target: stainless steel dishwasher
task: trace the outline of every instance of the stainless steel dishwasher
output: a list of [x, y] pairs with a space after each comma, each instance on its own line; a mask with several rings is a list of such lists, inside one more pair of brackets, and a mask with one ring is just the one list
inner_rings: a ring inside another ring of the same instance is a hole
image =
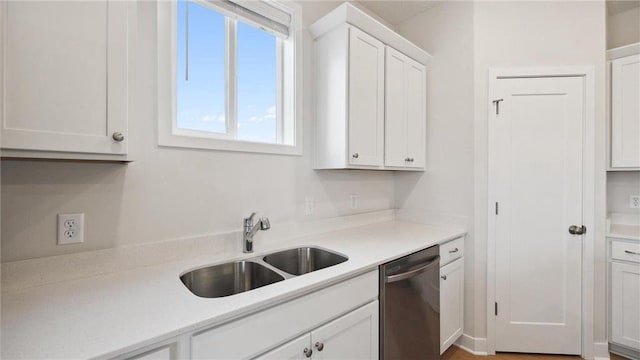
[[436, 245], [380, 266], [380, 359], [392, 360], [399, 359], [406, 360], [423, 359], [427, 360], [440, 359], [440, 312], [439, 289], [439, 246]]

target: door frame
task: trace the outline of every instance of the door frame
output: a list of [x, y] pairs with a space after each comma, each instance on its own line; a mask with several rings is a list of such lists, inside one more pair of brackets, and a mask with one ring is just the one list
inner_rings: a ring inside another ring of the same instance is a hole
[[496, 95], [496, 80], [510, 78], [569, 77], [582, 77], [584, 81], [584, 118], [582, 139], [583, 153], [583, 221], [588, 230], [583, 238], [582, 257], [582, 270], [581, 309], [582, 323], [581, 356], [586, 359], [594, 358], [594, 254], [595, 239], [594, 235], [595, 225], [595, 70], [593, 66], [564, 66], [558, 67], [524, 68], [490, 68], [488, 82], [489, 89], [487, 102], [488, 108], [488, 131], [487, 135], [488, 153], [488, 170], [487, 233], [487, 354], [494, 355], [496, 351], [495, 331], [496, 321], [494, 313], [495, 293], [496, 261], [495, 224], [493, 220], [494, 205], [492, 200], [495, 186], [491, 176], [494, 170], [492, 157], [494, 124], [495, 113], [492, 102]]

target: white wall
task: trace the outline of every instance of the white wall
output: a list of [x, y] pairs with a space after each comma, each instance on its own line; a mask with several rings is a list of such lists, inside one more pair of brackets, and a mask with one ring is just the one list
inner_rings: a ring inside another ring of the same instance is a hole
[[640, 171], [627, 171], [623, 172], [609, 172], [607, 179], [607, 208], [608, 212], [623, 213], [640, 214], [640, 209], [631, 209], [629, 206], [629, 197], [632, 195], [640, 195]]
[[607, 48], [609, 49], [618, 47], [638, 42], [640, 42], [640, 7], [636, 7], [631, 9], [608, 16], [607, 21]]
[[[595, 66], [596, 75], [596, 149], [596, 180], [596, 222], [594, 232], [596, 241], [594, 319], [595, 341], [600, 342], [606, 341], [605, 264], [606, 255], [604, 233], [605, 205], [605, 90], [605, 16], [605, 3], [601, 1], [534, 2], [515, 1], [511, 2], [479, 2], [475, 4], [474, 19], [475, 94], [475, 202], [476, 278], [478, 291], [476, 299], [477, 311], [486, 311], [486, 294], [481, 293], [486, 287], [487, 197], [487, 118], [489, 102], [488, 95], [488, 69], [494, 67], [523, 67], [585, 65]], [[485, 328], [485, 319], [477, 317], [476, 334], [480, 335]]]
[[[428, 67], [427, 80], [427, 173], [396, 174], [396, 205], [404, 212], [422, 213], [425, 221], [439, 223], [459, 222], [467, 226], [472, 226], [473, 210], [473, 95], [473, 2], [445, 2], [396, 26], [397, 31], [434, 56]], [[468, 334], [473, 335], [474, 315], [474, 297], [476, 290], [474, 283], [474, 256], [465, 256], [465, 328]], [[466, 237], [465, 253], [474, 254], [474, 236]]]
[[[119, 164], [3, 160], [1, 169], [2, 261], [8, 261], [180, 238], [215, 232], [237, 231], [241, 228], [242, 218], [254, 211], [271, 218], [273, 227], [281, 222], [304, 219], [304, 198], [311, 195], [316, 201], [315, 218], [394, 208], [394, 174], [389, 172], [345, 171], [312, 171], [311, 166], [312, 152], [311, 125], [313, 121], [311, 43], [309, 35], [305, 39], [304, 157], [298, 157], [162, 148], [157, 147], [155, 111], [155, 3], [139, 2], [139, 39], [135, 116], [130, 120], [131, 148], [136, 161], [127, 165]], [[56, 246], [56, 213], [85, 212], [85, 244]], [[340, 3], [335, 2], [303, 2], [304, 19], [308, 25]], [[349, 206], [349, 196], [353, 192], [360, 196], [359, 208], [352, 211]]]

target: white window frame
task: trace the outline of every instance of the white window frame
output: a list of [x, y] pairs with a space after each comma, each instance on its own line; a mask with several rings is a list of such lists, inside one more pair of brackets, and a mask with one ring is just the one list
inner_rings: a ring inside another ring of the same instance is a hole
[[[237, 100], [235, 76], [235, 64], [227, 64], [226, 105], [225, 111], [227, 134], [181, 129], [177, 128], [177, 10], [177, 0], [157, 2], [157, 16], [158, 116], [158, 142], [160, 146], [262, 153], [288, 155], [302, 155], [303, 130], [302, 115], [302, 52], [301, 11], [300, 6], [291, 1], [269, 1], [269, 4], [277, 7], [291, 14], [292, 21], [289, 38], [277, 40], [277, 56], [282, 57], [275, 62], [279, 65], [277, 69], [277, 143], [265, 143], [240, 140], [235, 138], [237, 122], [236, 109]], [[235, 51], [235, 38], [228, 36], [230, 26], [236, 26], [236, 22], [229, 19], [226, 12], [218, 11], [227, 17], [225, 21], [227, 34], [226, 49], [226, 62], [229, 62], [229, 51]], [[212, 4], [215, 8], [215, 0], [209, 0]], [[229, 97], [231, 90], [235, 94]]]

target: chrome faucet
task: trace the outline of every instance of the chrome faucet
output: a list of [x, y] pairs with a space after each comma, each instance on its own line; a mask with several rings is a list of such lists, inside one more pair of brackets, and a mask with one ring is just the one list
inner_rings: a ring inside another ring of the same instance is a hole
[[253, 253], [253, 237], [257, 231], [261, 230], [265, 231], [270, 229], [270, 224], [269, 219], [265, 217], [260, 219], [254, 226], [253, 222], [256, 214], [254, 211], [249, 217], [244, 219], [243, 244], [243, 253]]

